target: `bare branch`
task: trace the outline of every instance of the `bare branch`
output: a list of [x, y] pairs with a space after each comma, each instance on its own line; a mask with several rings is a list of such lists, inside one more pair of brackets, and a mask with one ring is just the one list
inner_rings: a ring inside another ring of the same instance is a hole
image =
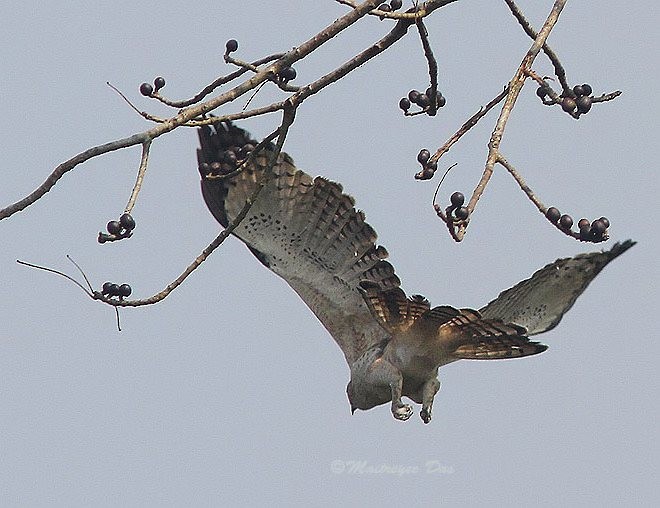
[[140, 165], [138, 171], [136, 182], [131, 193], [131, 195], [125, 209], [125, 213], [131, 213], [142, 185], [144, 177], [147, 167], [150, 148], [152, 141], [148, 140], [142, 144], [142, 153]]
[[[524, 84], [531, 66], [556, 23], [567, 0], [556, 0], [543, 26], [534, 42], [523, 59], [516, 73], [509, 84], [507, 96], [489, 143], [489, 152], [485, 168], [481, 179], [475, 189], [467, 207], [470, 216], [492, 175], [494, 166], [501, 156], [499, 151], [499, 147], [505, 130], [508, 119]], [[455, 237], [458, 241], [462, 240], [470, 220], [469, 217], [458, 226]]]

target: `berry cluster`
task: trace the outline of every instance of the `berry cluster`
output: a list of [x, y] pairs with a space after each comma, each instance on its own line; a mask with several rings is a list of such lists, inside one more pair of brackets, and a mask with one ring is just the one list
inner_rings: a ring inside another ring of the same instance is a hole
[[429, 150], [425, 149], [421, 149], [417, 156], [417, 160], [422, 166], [422, 170], [420, 173], [422, 179], [431, 179], [437, 169], [437, 161], [430, 161], [430, 154]]
[[[420, 107], [423, 112], [431, 106], [431, 98], [432, 90], [430, 86], [424, 94], [414, 89], [409, 92], [407, 97], [402, 98], [399, 103], [399, 106], [406, 114], [413, 103]], [[436, 99], [436, 107], [439, 108], [444, 107], [446, 103], [446, 98], [437, 90]]]
[[464, 220], [468, 218], [469, 214], [468, 208], [463, 205], [465, 201], [464, 195], [460, 192], [455, 192], [450, 196], [450, 200], [451, 206], [447, 210], [448, 215], [453, 211], [455, 217], [460, 220]]
[[[565, 91], [558, 99], [563, 111], [577, 118], [582, 114], [588, 113], [593, 105], [592, 87], [587, 83], [580, 85], [575, 85], [572, 90]], [[548, 87], [542, 86], [537, 89], [536, 95], [543, 100], [546, 105], [557, 103], [551, 100], [547, 102], [546, 98], [549, 94]]]
[[115, 220], [108, 222], [106, 227], [107, 233], [100, 232], [98, 238], [98, 243], [104, 243], [108, 241], [115, 241], [124, 238], [130, 237], [136, 225], [135, 221], [129, 213], [123, 213], [118, 221]]
[[109, 282], [105, 282], [102, 287], [101, 295], [106, 295], [110, 297], [119, 297], [120, 300], [131, 295], [132, 289], [130, 285], [125, 283], [120, 285], [113, 283]]
[[388, 3], [382, 3], [378, 8], [378, 10], [385, 12], [390, 12], [395, 11], [401, 8], [403, 3], [402, 0], [390, 0], [390, 2]]
[[545, 214], [547, 219], [562, 230], [570, 233], [575, 237], [583, 241], [599, 242], [607, 239], [607, 230], [611, 224], [606, 217], [601, 217], [591, 222], [585, 218], [580, 219], [577, 224], [579, 233], [573, 233], [571, 229], [574, 223], [573, 218], [569, 215], [563, 214], [555, 207], [549, 207]]
[[214, 177], [228, 174], [237, 169], [239, 165], [243, 162], [254, 149], [258, 142], [250, 138], [246, 131], [237, 127], [230, 123], [215, 124], [216, 136], [210, 136], [210, 130], [202, 131], [202, 135], [209, 135], [209, 145], [215, 149], [213, 154], [204, 154], [206, 160], [200, 160], [199, 165], [199, 170], [203, 178]]
[[140, 85], [140, 92], [143, 96], [150, 97], [155, 93], [156, 93], [165, 86], [166, 82], [163, 77], [160, 76], [155, 78], [153, 86], [150, 84], [145, 82]]

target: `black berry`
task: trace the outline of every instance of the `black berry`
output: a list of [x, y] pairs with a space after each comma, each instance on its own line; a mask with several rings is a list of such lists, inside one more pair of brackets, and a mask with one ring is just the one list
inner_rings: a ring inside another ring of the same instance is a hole
[[153, 93], [153, 86], [150, 84], [145, 82], [140, 85], [140, 92], [143, 96], [150, 97]]
[[417, 159], [420, 164], [425, 165], [428, 161], [430, 157], [430, 152], [426, 149], [422, 149], [418, 154]]
[[593, 91], [591, 86], [590, 85], [585, 83], [581, 85], [583, 93], [585, 96], [589, 96], [591, 95]]
[[437, 107], [441, 108], [445, 106], [446, 104], [446, 99], [443, 95], [438, 92], [438, 94], [436, 98], [437, 103]]
[[404, 111], [408, 111], [411, 106], [411, 103], [409, 99], [404, 97], [404, 98], [401, 99], [399, 103], [399, 108], [403, 110]]
[[105, 282], [102, 287], [102, 294], [107, 295], [105, 294], [109, 294], [111, 289], [112, 283], [110, 282]]
[[420, 95], [420, 92], [416, 90], [411, 90], [408, 94], [408, 96], [409, 100], [413, 103], [417, 103], [418, 100]]
[[231, 39], [226, 42], [226, 52], [229, 53], [235, 52], [238, 48], [238, 43], [235, 39]]
[[127, 284], [120, 284], [122, 285], [118, 286], [118, 291], [117, 295], [121, 297], [129, 297], [132, 291], [131, 286]]
[[425, 108], [429, 106], [431, 102], [427, 94], [420, 94], [418, 98], [417, 103], [421, 108]]
[[463, 206], [457, 208], [454, 213], [456, 217], [457, 218], [463, 220], [467, 219], [469, 212], [467, 208]]
[[107, 294], [110, 296], [118, 296], [119, 294], [119, 285], [118, 285], [114, 283], [109, 283]]
[[586, 113], [590, 110], [592, 105], [592, 101], [591, 97], [587, 96], [580, 96], [576, 101], [577, 108], [580, 113]]
[[124, 213], [120, 218], [119, 223], [120, 223], [122, 227], [129, 231], [133, 230], [134, 229], [136, 224], [135, 221], [130, 214], [126, 213]]
[[156, 77], [154, 81], [154, 89], [157, 91], [164, 87], [166, 83], [164, 78], [159, 76], [160, 77]]
[[551, 207], [547, 209], [546, 214], [545, 214], [547, 219], [554, 224], [555, 223], [560, 219], [561, 215], [560, 211], [555, 207]]
[[547, 93], [547, 91], [545, 87], [541, 86], [536, 90], [536, 94], [539, 98], [543, 99], [546, 97]]
[[106, 228], [108, 232], [112, 235], [116, 235], [120, 233], [122, 228], [120, 222], [116, 221], [111, 221], [107, 223], [107, 227]]
[[565, 214], [561, 216], [559, 220], [559, 224], [562, 228], [569, 231], [573, 224], [573, 220], [571, 216]]
[[391, 8], [389, 4], [383, 3], [377, 9], [385, 12], [390, 12], [391, 10]]
[[605, 226], [607, 228], [609, 228], [610, 224], [610, 221], [605, 217], [600, 217], [598, 220], [602, 222]]
[[455, 192], [451, 195], [450, 199], [451, 203], [455, 208], [459, 208], [463, 206], [465, 199], [464, 195], [460, 192]]
[[580, 230], [586, 227], [587, 228], [591, 227], [590, 226], [590, 222], [588, 219], [584, 218], [583, 218], [578, 221], [578, 227]]
[[402, 0], [391, 0], [390, 3], [391, 9], [393, 10], [397, 10], [401, 8], [402, 6]]
[[600, 237], [605, 232], [607, 228], [604, 223], [603, 221], [596, 219], [591, 225], [591, 230], [593, 234]]
[[573, 93], [578, 97], [585, 95], [582, 85], [575, 85], [573, 88]]
[[292, 67], [286, 67], [281, 70], [279, 74], [281, 78], [285, 81], [289, 81], [294, 80], [297, 75], [297, 74], [296, 70]]

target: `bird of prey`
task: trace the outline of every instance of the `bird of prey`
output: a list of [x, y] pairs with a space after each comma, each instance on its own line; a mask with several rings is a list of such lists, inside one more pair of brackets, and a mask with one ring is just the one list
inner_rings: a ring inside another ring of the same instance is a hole
[[[364, 214], [354, 208], [354, 199], [343, 193], [341, 186], [322, 177], [313, 178], [297, 168], [287, 154], [281, 152], [270, 172], [265, 171], [274, 147], [269, 145], [236, 171], [257, 142], [245, 131], [228, 122], [199, 129], [198, 163], [204, 200], [217, 221], [224, 227], [237, 217], [248, 201], [253, 203], [233, 232], [263, 264], [285, 280], [318, 318], [342, 350], [351, 371], [347, 392], [352, 412], [390, 403], [393, 417], [406, 421], [412, 414], [412, 407], [402, 401], [402, 395], [422, 405], [420, 415], [425, 424], [430, 422], [434, 397], [440, 386], [436, 375], [440, 366], [462, 359], [488, 360], [524, 357], [544, 352], [547, 346], [527, 338], [554, 328], [597, 274], [611, 261], [635, 244], [630, 240], [614, 245], [609, 251], [584, 254], [555, 261], [501, 294], [480, 310], [460, 309], [445, 305], [434, 307], [421, 295], [406, 296], [383, 247], [376, 245], [376, 232], [365, 221]], [[262, 184], [261, 190], [255, 199], [253, 192]]]

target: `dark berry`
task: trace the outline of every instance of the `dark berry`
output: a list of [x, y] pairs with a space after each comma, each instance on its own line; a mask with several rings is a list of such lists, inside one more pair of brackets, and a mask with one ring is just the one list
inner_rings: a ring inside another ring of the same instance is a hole
[[411, 106], [411, 103], [409, 99], [404, 97], [404, 98], [401, 99], [399, 103], [399, 108], [403, 110], [404, 111], [408, 111]]
[[390, 4], [384, 3], [378, 7], [378, 11], [379, 10], [386, 12], [390, 12], [391, 10]]
[[409, 100], [413, 103], [417, 103], [418, 100], [420, 95], [420, 92], [416, 90], [411, 90], [408, 95]]
[[583, 218], [578, 221], [578, 225], [577, 225], [580, 230], [586, 227], [589, 228], [590, 226], [590, 222], [588, 219], [584, 218]]
[[130, 214], [126, 213], [124, 213], [120, 218], [119, 222], [120, 222], [121, 226], [127, 230], [130, 231], [134, 229], [136, 224], [135, 221]]
[[437, 107], [441, 108], [445, 106], [446, 104], [446, 99], [443, 95], [438, 92], [438, 94], [436, 98], [437, 103]]
[[153, 93], [153, 86], [150, 84], [145, 82], [140, 85], [140, 92], [143, 96], [150, 97]]
[[585, 95], [582, 85], [575, 85], [573, 88], [573, 93], [578, 97]]
[[417, 159], [420, 164], [425, 165], [428, 161], [430, 157], [430, 152], [426, 149], [422, 149], [418, 154]]
[[120, 222], [116, 221], [111, 221], [107, 223], [107, 231], [112, 235], [116, 235], [120, 233], [122, 228]]
[[118, 286], [118, 291], [117, 295], [121, 297], [129, 297], [132, 291], [131, 286], [128, 284], [120, 284], [122, 285]]
[[297, 74], [296, 70], [292, 67], [284, 67], [280, 72], [279, 74], [281, 78], [285, 81], [290, 81], [294, 79], [297, 75]]
[[561, 106], [564, 111], [569, 113], [574, 111], [576, 107], [576, 101], [572, 98], [568, 97], [564, 97], [561, 103]]
[[583, 93], [585, 96], [589, 96], [591, 95], [593, 91], [591, 86], [590, 85], [585, 83], [581, 85]]
[[390, 0], [390, 5], [392, 10], [397, 10], [401, 8], [403, 3], [402, 0]]
[[460, 192], [455, 192], [451, 195], [450, 199], [451, 203], [455, 208], [459, 208], [463, 206], [465, 199], [464, 195]]
[[429, 106], [431, 102], [427, 94], [420, 94], [418, 98], [417, 103], [421, 108], [425, 108]]
[[592, 237], [589, 225], [585, 227], [581, 227], [579, 231], [580, 239], [584, 241], [589, 240], [592, 238]]
[[561, 214], [559, 210], [555, 207], [551, 207], [547, 209], [546, 214], [545, 214], [547, 219], [554, 224], [555, 223], [560, 219]]
[[573, 220], [571, 216], [565, 214], [561, 216], [559, 220], [559, 224], [562, 228], [569, 231], [573, 224]]
[[154, 81], [154, 89], [157, 91], [164, 87], [166, 83], [164, 78], [159, 76], [160, 77], [156, 77]]
[[433, 172], [435, 172], [437, 169], [437, 161], [430, 161], [425, 165], [426, 169], [427, 169]]
[[609, 228], [610, 224], [610, 221], [605, 217], [600, 217], [598, 220], [602, 222], [605, 226], [607, 228]]
[[454, 213], [456, 217], [457, 218], [463, 220], [467, 219], [469, 212], [467, 208], [468, 207], [462, 206], [458, 208], [457, 208]]
[[235, 39], [231, 39], [226, 42], [226, 52], [229, 53], [235, 52], [238, 48], [238, 43]]
[[237, 160], [237, 156], [235, 152], [231, 150], [227, 150], [224, 154], [224, 161], [229, 163], [232, 164], [236, 164]]
[[118, 285], [114, 283], [109, 283], [107, 294], [110, 296], [118, 296], [119, 294], [119, 285]]
[[577, 108], [580, 113], [586, 113], [590, 110], [592, 105], [592, 101], [591, 97], [587, 96], [582, 96], [578, 98], [576, 102]]
[[547, 94], [547, 90], [545, 87], [541, 86], [536, 90], [536, 94], [539, 98], [543, 99], [545, 98]]
[[600, 237], [605, 232], [607, 228], [604, 223], [600, 220], [596, 219], [591, 225], [591, 230], [593, 234]]
[[104, 294], [105, 295], [110, 293], [112, 284], [111, 282], [105, 282], [102, 287], [102, 294]]

